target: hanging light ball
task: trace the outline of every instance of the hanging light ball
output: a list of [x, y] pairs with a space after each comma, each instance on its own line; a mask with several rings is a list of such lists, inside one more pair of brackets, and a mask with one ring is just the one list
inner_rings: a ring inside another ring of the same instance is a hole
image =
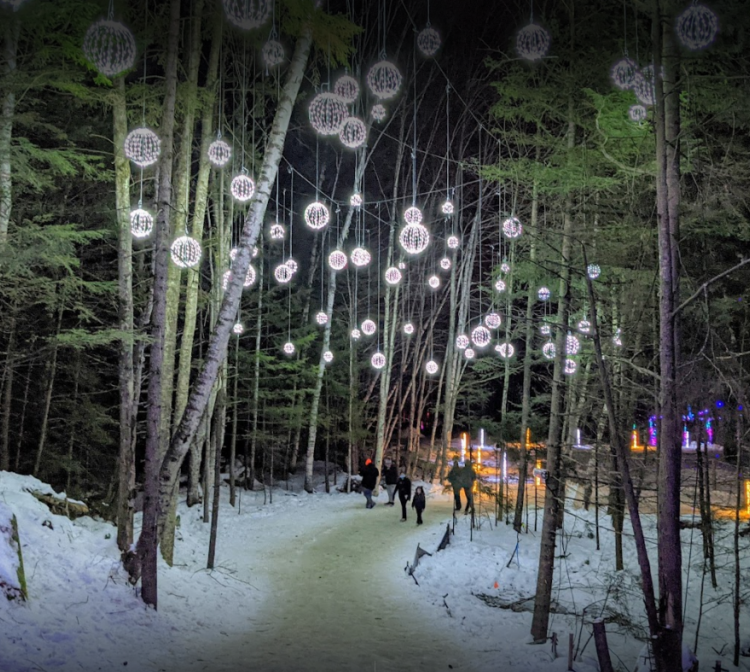
[[489, 312], [485, 317], [484, 322], [486, 326], [490, 329], [496, 329], [500, 327], [502, 322], [502, 318], [498, 313], [494, 312]]
[[704, 5], [695, 2], [676, 18], [676, 31], [678, 39], [683, 46], [690, 50], [701, 50], [711, 45], [714, 41], [718, 32], [718, 19], [715, 13]]
[[404, 324], [403, 328], [403, 332], [407, 335], [411, 335], [414, 333], [415, 329], [413, 324], [409, 322], [408, 322]]
[[235, 261], [238, 253], [238, 248], [235, 247], [231, 249], [229, 254], [230, 258], [231, 261]]
[[654, 71], [653, 66], [649, 65], [637, 72], [634, 79], [633, 87], [635, 95], [639, 102], [646, 106], [654, 106], [656, 97], [654, 78]]
[[475, 351], [472, 348], [468, 347], [464, 350], [464, 355], [466, 359], [470, 360], [474, 359], [476, 355]]
[[440, 279], [437, 275], [432, 275], [428, 280], [428, 285], [434, 290], [439, 288], [440, 286]]
[[425, 226], [420, 223], [408, 223], [401, 231], [399, 235], [399, 241], [402, 247], [407, 254], [414, 255], [420, 254], [428, 247], [430, 240], [429, 232]]
[[333, 353], [329, 350], [328, 350], [323, 353], [323, 358], [326, 363], [330, 363], [333, 361], [334, 357]]
[[286, 342], [283, 347], [283, 350], [285, 354], [290, 355], [294, 354], [295, 350], [295, 345], [291, 342]]
[[366, 336], [371, 336], [376, 332], [377, 328], [376, 323], [372, 320], [368, 318], [363, 321], [361, 325], [361, 329], [362, 333]]
[[337, 271], [343, 270], [347, 265], [348, 261], [347, 256], [343, 251], [339, 250], [334, 250], [329, 254], [328, 261], [329, 266], [332, 270]]
[[370, 115], [373, 120], [378, 123], [384, 121], [387, 115], [386, 109], [383, 105], [378, 103], [373, 106], [370, 112]]
[[160, 140], [156, 133], [150, 129], [143, 127], [132, 130], [126, 137], [124, 144], [124, 152], [126, 157], [139, 167], [146, 167], [152, 165], [157, 162], [160, 154]]
[[286, 284], [290, 282], [293, 276], [293, 272], [286, 263], [282, 263], [277, 266], [274, 270], [274, 276], [277, 281], [281, 284]]
[[446, 200], [441, 207], [442, 213], [449, 216], [454, 214], [454, 206], [451, 200]]
[[502, 225], [503, 233], [508, 239], [517, 239], [522, 233], [522, 225], [519, 219], [515, 217], [510, 217], [505, 220]]
[[154, 222], [153, 216], [147, 211], [140, 207], [130, 212], [130, 221], [131, 233], [135, 238], [140, 239], [147, 237], [152, 233]]
[[516, 50], [520, 57], [526, 60], [535, 61], [542, 59], [547, 55], [550, 45], [550, 36], [547, 30], [535, 23], [531, 23], [519, 31], [516, 37]]
[[311, 102], [308, 110], [310, 123], [317, 132], [325, 136], [338, 135], [349, 115], [345, 102], [336, 94], [329, 92], [325, 92], [316, 95]]
[[637, 70], [637, 63], [627, 56], [623, 56], [622, 58], [615, 62], [610, 71], [612, 81], [616, 87], [622, 90], [626, 90], [633, 87]]
[[601, 269], [599, 265], [595, 264], [589, 264], [587, 267], [587, 274], [589, 278], [593, 280], [598, 278], [601, 273]]
[[572, 334], [568, 334], [566, 338], [566, 344], [565, 355], [576, 355], [580, 350], [580, 342], [578, 338]]
[[511, 343], [505, 342], [495, 346], [495, 349], [499, 354], [502, 358], [507, 359], [513, 356], [515, 351], [514, 347]]
[[231, 157], [231, 146], [221, 139], [217, 139], [209, 145], [208, 152], [209, 161], [215, 166], [222, 167], [227, 164]]
[[440, 260], [440, 267], [444, 270], [450, 270], [452, 263], [450, 259], [451, 258], [445, 257]]
[[398, 269], [402, 271], [406, 270], [406, 266], [405, 262], [401, 261], [398, 264]]
[[267, 22], [270, 17], [273, 4], [272, 0], [222, 0], [226, 17], [232, 24], [241, 29], [246, 30], [250, 30], [258, 28]]
[[371, 260], [371, 254], [365, 248], [357, 247], [351, 253], [350, 258], [353, 264], [358, 267], [363, 267], [369, 264]]
[[354, 193], [350, 198], [350, 206], [355, 207], [361, 207], [363, 202], [363, 201], [362, 197], [360, 193]]
[[375, 97], [382, 100], [386, 100], [395, 96], [399, 91], [402, 81], [402, 75], [396, 66], [385, 59], [374, 64], [367, 73], [366, 79], [368, 86]]
[[240, 335], [245, 332], [244, 331], [244, 327], [242, 323], [238, 322], [233, 325], [232, 329], [233, 333], [239, 336]]
[[579, 332], [583, 334], [589, 334], [591, 331], [591, 325], [590, 321], [584, 319], [584, 320], [579, 321], [577, 327]]
[[612, 341], [613, 339], [613, 344], [617, 347], [621, 347], [622, 345], [621, 332], [621, 328], [617, 328], [613, 336]]
[[468, 337], [464, 334], [461, 334], [456, 337], [456, 347], [460, 350], [466, 349], [469, 345], [470, 341]]
[[285, 226], [277, 222], [271, 225], [269, 229], [269, 238], [276, 241], [280, 240], [284, 240], [286, 231]]
[[284, 62], [285, 56], [285, 51], [283, 45], [277, 40], [271, 39], [266, 42], [262, 49], [262, 57], [265, 64], [269, 69], [277, 66]]
[[537, 293], [538, 299], [541, 301], [546, 301], [550, 299], [551, 293], [548, 287], [541, 287]]
[[500, 293], [504, 292], [506, 289], [506, 282], [502, 279], [498, 278], [500, 279], [497, 279], [494, 285], [496, 291]]
[[359, 329], [357, 328], [353, 328], [350, 334], [352, 339], [357, 340], [361, 337], [361, 333]]
[[630, 120], [634, 122], [639, 123], [643, 121], [647, 118], [647, 108], [640, 104], [636, 104], [631, 106], [630, 107], [628, 112]]
[[385, 281], [390, 285], [396, 285], [400, 282], [402, 278], [402, 274], [398, 268], [394, 267], [389, 267], [385, 272]]
[[507, 274], [509, 273], [511, 269], [510, 265], [506, 262], [502, 262], [500, 266], [500, 270], [503, 274]]
[[417, 206], [413, 206], [406, 209], [404, 213], [404, 219], [407, 224], [417, 224], [421, 223], [423, 218], [423, 213]]
[[455, 235], [450, 235], [447, 239], [446, 244], [449, 249], [457, 249], [460, 244], [459, 238]]
[[121, 23], [108, 19], [102, 19], [94, 23], [88, 28], [83, 41], [82, 50], [87, 60], [91, 62], [99, 72], [111, 78], [121, 74], [133, 67], [136, 55], [136, 46], [135, 39], [131, 31]]
[[490, 331], [484, 326], [480, 325], [473, 330], [471, 335], [471, 339], [474, 345], [478, 348], [484, 348], [490, 343], [491, 337]]
[[315, 319], [318, 325], [323, 326], [328, 323], [328, 316], [326, 312], [321, 310], [316, 314]]
[[383, 368], [386, 363], [386, 358], [381, 352], [377, 352], [372, 355], [371, 364], [375, 369], [379, 370]]
[[549, 336], [551, 333], [551, 329], [549, 325], [545, 324], [543, 324], [540, 328], [540, 333], [545, 336]]
[[430, 57], [435, 55], [441, 46], [441, 39], [439, 33], [429, 25], [417, 34], [417, 45], [419, 49], [425, 56]]
[[243, 285], [246, 288], [251, 286], [255, 283], [257, 275], [255, 268], [249, 263], [248, 268]]
[[221, 285], [223, 290], [226, 291], [233, 277], [232, 270], [228, 270], [223, 273]]
[[360, 87], [358, 81], [350, 75], [345, 74], [336, 81], [333, 88], [333, 92], [342, 99], [345, 103], [350, 104], [354, 102], [358, 98], [360, 91]]
[[542, 353], [545, 358], [549, 360], [553, 360], [556, 354], [556, 349], [554, 343], [548, 342], [544, 344], [542, 349]]
[[367, 133], [365, 124], [361, 119], [351, 116], [346, 119], [339, 132], [339, 136], [343, 144], [347, 147], [355, 149], [361, 146], [365, 143]]
[[564, 375], [572, 375], [576, 372], [577, 368], [577, 363], [573, 360], [569, 358], [565, 360], [564, 369]]
[[175, 239], [170, 248], [172, 261], [180, 268], [190, 268], [198, 265], [200, 261], [202, 254], [200, 243], [196, 240], [188, 236], [182, 236]]
[[238, 202], [247, 202], [253, 197], [255, 190], [255, 183], [247, 174], [242, 173], [233, 177], [230, 187], [231, 194]]
[[291, 272], [293, 274], [297, 272], [298, 268], [298, 264], [295, 259], [291, 258], [289, 258], [284, 262], [287, 267]]
[[431, 360], [426, 363], [425, 368], [426, 372], [430, 375], [434, 375], [438, 372], [439, 368], [438, 364], [433, 360]]
[[309, 228], [316, 230], [320, 230], [326, 226], [330, 219], [330, 213], [328, 208], [322, 203], [317, 200], [306, 207], [304, 214], [305, 221]]

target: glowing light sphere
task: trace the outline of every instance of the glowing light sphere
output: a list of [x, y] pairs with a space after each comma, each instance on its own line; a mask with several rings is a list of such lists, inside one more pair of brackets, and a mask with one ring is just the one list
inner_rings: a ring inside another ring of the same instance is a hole
[[456, 249], [460, 246], [460, 241], [458, 237], [454, 235], [450, 235], [447, 239], [446, 244], [449, 249]]
[[277, 222], [271, 225], [269, 229], [269, 238], [275, 241], [284, 240], [286, 231], [285, 226]]
[[566, 340], [565, 355], [576, 355], [580, 350], [580, 342], [578, 338], [572, 334], [567, 334]]
[[612, 341], [613, 339], [613, 344], [617, 347], [621, 347], [622, 345], [621, 332], [621, 328], [617, 328], [613, 336]]
[[154, 222], [153, 216], [147, 211], [140, 207], [130, 212], [130, 221], [131, 233], [135, 238], [140, 239], [147, 237], [152, 233]]
[[438, 364], [433, 360], [431, 360], [426, 363], [425, 368], [426, 372], [430, 375], [434, 375], [438, 372], [439, 368]]
[[327, 136], [335, 135], [339, 133], [348, 117], [349, 113], [345, 102], [336, 94], [329, 92], [323, 92], [315, 96], [312, 100], [308, 109], [309, 119], [311, 124], [316, 131], [322, 135]]
[[374, 64], [367, 73], [366, 80], [368, 86], [375, 97], [381, 100], [386, 100], [394, 97], [399, 91], [402, 81], [402, 76], [398, 68], [393, 63], [383, 60]]
[[244, 327], [241, 322], [238, 322], [233, 325], [232, 329], [233, 333], [239, 336], [240, 335], [245, 332], [244, 331]]
[[247, 202], [253, 197], [255, 190], [255, 182], [247, 175], [241, 173], [233, 178], [230, 187], [231, 194], [238, 202]]
[[326, 312], [321, 310], [316, 314], [315, 319], [318, 325], [325, 326], [328, 322], [328, 316]]
[[364, 320], [361, 324], [361, 329], [362, 333], [366, 336], [371, 336], [377, 331], [377, 327], [376, 323], [372, 320], [368, 318]]
[[229, 254], [231, 261], [235, 261], [238, 253], [238, 247], [237, 249], [236, 247], [231, 249]]
[[510, 265], [506, 262], [502, 262], [500, 266], [500, 269], [503, 274], [507, 274], [509, 273], [511, 269]]
[[525, 60], [534, 61], [540, 60], [546, 56], [549, 50], [550, 44], [550, 36], [547, 30], [535, 23], [531, 23], [519, 31], [516, 37], [516, 49], [519, 56]]
[[348, 261], [347, 256], [343, 251], [339, 250], [334, 250], [329, 254], [328, 261], [329, 267], [334, 270], [337, 271], [343, 270], [347, 265]]
[[383, 121], [386, 119], [387, 113], [386, 108], [381, 104], [375, 104], [370, 111], [370, 115], [373, 120], [378, 123]]
[[405, 262], [402, 261], [398, 263], [398, 269], [403, 271], [404, 270], [406, 269], [406, 265]]
[[638, 69], [636, 62], [627, 56], [623, 56], [622, 58], [615, 62], [610, 71], [610, 76], [615, 86], [622, 90], [626, 90], [632, 88], [634, 84], [636, 74]]
[[298, 268], [298, 263], [293, 258], [289, 258], [284, 262], [287, 267], [291, 272], [293, 274], [297, 272]]
[[428, 280], [428, 285], [434, 290], [439, 288], [440, 286], [440, 279], [437, 275], [432, 275]]
[[637, 72], [634, 79], [633, 88], [635, 95], [639, 102], [646, 106], [654, 106], [656, 97], [654, 78], [654, 67], [649, 65]]
[[124, 143], [124, 152], [126, 157], [139, 167], [147, 167], [157, 162], [160, 154], [160, 139], [153, 130], [142, 127], [129, 132]]
[[549, 360], [553, 360], [556, 354], [556, 349], [554, 343], [548, 342], [544, 344], [542, 349], [542, 353], [545, 358]]
[[295, 345], [291, 342], [286, 342], [283, 347], [283, 350], [285, 354], [290, 355], [294, 354], [295, 350]]
[[589, 264], [587, 267], [587, 274], [590, 279], [597, 279], [601, 273], [601, 269], [599, 265], [595, 264]]
[[647, 108], [640, 104], [637, 104], [630, 106], [628, 114], [631, 121], [639, 123], [643, 121], [647, 118]]
[[564, 370], [563, 371], [565, 375], [572, 375], [576, 372], [577, 368], [577, 363], [573, 360], [569, 358], [565, 360]]
[[495, 350], [499, 353], [500, 356], [505, 359], [512, 357], [514, 354], [515, 350], [513, 345], [507, 342], [505, 342], [495, 346]]
[[88, 29], [84, 37], [82, 50], [87, 60], [94, 64], [97, 70], [108, 77], [114, 77], [132, 68], [135, 62], [136, 52], [136, 46], [135, 39], [131, 31], [121, 23], [110, 19], [103, 19], [93, 23]]
[[502, 279], [497, 279], [494, 285], [496, 291], [501, 293], [505, 291], [507, 287], [506, 282]]
[[316, 230], [320, 230], [326, 226], [330, 219], [330, 213], [328, 208], [322, 203], [317, 200], [306, 207], [304, 214], [305, 221], [309, 228]]
[[217, 139], [209, 145], [208, 152], [209, 161], [215, 166], [222, 167], [227, 164], [231, 157], [231, 147], [224, 141], [220, 139]]
[[226, 17], [232, 24], [241, 29], [246, 30], [251, 30], [259, 27], [266, 23], [270, 17], [273, 3], [273, 0], [222, 0]]
[[407, 224], [417, 224], [421, 223], [423, 218], [423, 213], [417, 206], [413, 206], [406, 209], [404, 213], [404, 219]]
[[545, 336], [549, 336], [551, 333], [551, 328], [548, 324], [543, 324], [540, 328], [540, 333]]
[[250, 263], [242, 286], [246, 288], [251, 286], [256, 282], [257, 274], [255, 268]]
[[346, 119], [339, 132], [339, 136], [342, 142], [346, 147], [354, 149], [364, 145], [366, 138], [366, 125], [361, 119], [353, 116]]
[[503, 233], [508, 239], [516, 239], [522, 234], [523, 228], [519, 219], [515, 217], [510, 217], [505, 220], [502, 225]]
[[349, 104], [354, 102], [358, 98], [360, 91], [360, 87], [358, 81], [350, 75], [342, 75], [335, 83], [333, 89], [334, 94], [338, 95], [345, 103]]
[[420, 51], [426, 56], [430, 57], [435, 55], [441, 46], [441, 39], [439, 33], [429, 25], [417, 34], [417, 45]]
[[678, 39], [683, 46], [690, 50], [701, 50], [711, 45], [715, 40], [718, 30], [718, 19], [715, 13], [704, 5], [695, 3], [695, 2], [676, 18], [676, 31]]
[[473, 330], [471, 335], [471, 339], [474, 345], [478, 348], [485, 348], [490, 343], [491, 337], [491, 332], [484, 326], [480, 325]]
[[449, 216], [454, 214], [454, 205], [451, 200], [447, 200], [442, 204], [441, 209], [442, 213]]
[[222, 276], [222, 290], [226, 291], [233, 277], [232, 271], [227, 269]]
[[440, 260], [440, 267], [444, 270], [450, 270], [452, 263], [450, 259], [451, 258], [445, 257]]
[[591, 325], [590, 321], [584, 319], [584, 320], [579, 321], [577, 327], [579, 332], [583, 334], [589, 334], [591, 331]]
[[541, 301], [546, 301], [550, 299], [551, 295], [549, 288], [545, 287], [541, 287], [537, 293], [538, 299]]
[[361, 207], [363, 202], [362, 196], [358, 193], [354, 193], [350, 198], [350, 206], [355, 207]]
[[326, 363], [330, 363], [333, 361], [334, 357], [333, 353], [329, 350], [328, 350], [323, 353], [323, 358]]
[[456, 337], [456, 346], [459, 350], [463, 350], [468, 347], [470, 342], [469, 337], [464, 334], [461, 334]]
[[470, 360], [474, 359], [476, 355], [475, 351], [472, 348], [468, 347], [464, 350], [464, 355], [466, 359]]
[[200, 244], [197, 240], [188, 236], [181, 236], [174, 240], [170, 249], [172, 261], [180, 268], [190, 268], [196, 266], [200, 263], [202, 252]]
[[430, 240], [429, 232], [425, 226], [420, 223], [408, 223], [401, 231], [399, 235], [399, 241], [401, 246], [407, 254], [414, 255], [420, 254], [428, 247]]
[[290, 282], [293, 276], [293, 272], [286, 263], [282, 263], [277, 266], [274, 270], [274, 276], [278, 283], [282, 284], [286, 284]]
[[413, 324], [409, 322], [408, 322], [403, 325], [403, 332], [407, 335], [411, 335], [414, 333], [415, 329]]
[[364, 248], [358, 247], [351, 251], [350, 259], [352, 263], [357, 267], [362, 267], [366, 266], [370, 263], [371, 259], [371, 254]]
[[352, 339], [357, 340], [361, 337], [361, 333], [359, 329], [357, 328], [353, 328], [350, 333]]
[[390, 285], [397, 285], [401, 281], [402, 277], [402, 273], [398, 268], [394, 267], [390, 267], [386, 269], [384, 277], [386, 282]]
[[379, 370], [383, 368], [386, 363], [386, 358], [381, 352], [377, 352], [372, 355], [371, 364], [375, 369]]
[[283, 45], [277, 40], [271, 39], [262, 47], [262, 57], [264, 62], [269, 69], [277, 66], [284, 62], [285, 56], [285, 51]]
[[484, 322], [487, 327], [491, 329], [496, 329], [500, 327], [502, 323], [502, 318], [498, 313], [494, 312], [489, 312], [485, 317]]

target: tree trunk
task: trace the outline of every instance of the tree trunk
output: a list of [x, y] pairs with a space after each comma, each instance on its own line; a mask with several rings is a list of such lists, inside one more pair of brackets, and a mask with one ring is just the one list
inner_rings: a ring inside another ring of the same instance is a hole
[[30, 367], [27, 373], [26, 383], [24, 387], [24, 394], [21, 409], [21, 414], [18, 425], [18, 435], [16, 445], [16, 452], [14, 460], [14, 470], [18, 473], [20, 462], [21, 452], [23, 444], [25, 425], [25, 420], [32, 377], [32, 369]]
[[213, 497], [207, 568], [214, 569], [220, 502], [221, 472], [221, 453], [224, 439], [227, 401], [224, 384], [220, 383], [221, 386], [217, 396], [216, 407], [214, 417], [214, 426], [212, 432], [214, 460], [213, 465]]
[[235, 464], [237, 439], [238, 415], [239, 402], [238, 397], [239, 361], [239, 337], [235, 343], [233, 384], [232, 407], [232, 428], [230, 442], [229, 465], [229, 474], [230, 504], [233, 508], [236, 504], [236, 485]]
[[0, 471], [8, 471], [10, 467], [10, 432], [13, 383], [15, 367], [14, 361], [15, 351], [16, 321], [15, 304], [11, 310], [7, 350], [4, 371], [5, 378], [3, 386], [2, 415], [2, 426], [0, 440]]
[[17, 67], [17, 53], [20, 24], [14, 19], [8, 20], [6, 11], [6, 23], [4, 28], [2, 79], [4, 92], [2, 96], [2, 115], [0, 119], [0, 250], [5, 246], [12, 209], [12, 177], [10, 152], [12, 140], [16, 100], [15, 95], [15, 84], [13, 80]]

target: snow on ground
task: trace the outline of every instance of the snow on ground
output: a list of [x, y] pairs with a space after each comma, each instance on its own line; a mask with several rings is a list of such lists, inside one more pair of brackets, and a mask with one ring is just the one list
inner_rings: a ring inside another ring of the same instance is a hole
[[[642, 645], [643, 620], [634, 549], [628, 537], [625, 544], [626, 572], [614, 573], [614, 553], [610, 531], [601, 529], [601, 551], [594, 550], [593, 513], [575, 509], [567, 517], [553, 596], [557, 604], [572, 615], [553, 614], [549, 629], [559, 634], [556, 660], [549, 644], [537, 647], [529, 643], [531, 612], [490, 607], [486, 602], [507, 604], [529, 598], [535, 591], [538, 545], [531, 511], [529, 533], [518, 536], [503, 521], [495, 527], [493, 513], [481, 504], [478, 529], [470, 530], [470, 518], [459, 513], [449, 547], [435, 554], [448, 522], [453, 526], [452, 496], [430, 486], [424, 526], [416, 527], [412, 510], [406, 523], [400, 522], [400, 507], [383, 506], [388, 498], [382, 493], [374, 510], [366, 510], [361, 495], [333, 492], [308, 495], [295, 483], [274, 489], [272, 503], [264, 503], [264, 492], [242, 492], [236, 510], [229, 507], [227, 489], [223, 489], [216, 570], [205, 570], [209, 529], [202, 521], [202, 507], [181, 508], [174, 568], [160, 566], [158, 613], [143, 606], [120, 568], [113, 525], [89, 518], [69, 519], [52, 514], [25, 489], [48, 489], [34, 478], [0, 472], [0, 502], [17, 515], [30, 598], [27, 603], [0, 601], [0, 671], [7, 672], [42, 670], [228, 671], [232, 670], [371, 670], [375, 672], [427, 670], [562, 672], [567, 669], [568, 633], [574, 633], [577, 672], [597, 671], [590, 621], [605, 615], [614, 664], [618, 670], [632, 670]], [[750, 672], [750, 658], [742, 658], [740, 668], [732, 668], [731, 557], [720, 552], [718, 589], [703, 586], [704, 611], [697, 654], [704, 671], [721, 659], [724, 668]], [[699, 531], [685, 530], [685, 542], [693, 538], [685, 639], [692, 648], [698, 615], [702, 563]], [[422, 558], [412, 580], [403, 569], [413, 559], [417, 544], [434, 555]], [[719, 522], [716, 540], [728, 547], [731, 542], [731, 525]], [[744, 585], [750, 585], [748, 538], [742, 539]], [[744, 604], [742, 626], [746, 639], [750, 629], [750, 612]], [[647, 535], [654, 539], [653, 519], [646, 518]], [[610, 522], [601, 510], [603, 529]]]

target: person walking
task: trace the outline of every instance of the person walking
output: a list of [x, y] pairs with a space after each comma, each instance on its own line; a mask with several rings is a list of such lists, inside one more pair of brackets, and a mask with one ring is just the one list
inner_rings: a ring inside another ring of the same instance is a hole
[[361, 473], [362, 477], [361, 486], [364, 495], [367, 501], [366, 508], [370, 509], [374, 507], [375, 503], [372, 499], [372, 494], [378, 482], [379, 471], [370, 458], [365, 461], [365, 465]]
[[417, 525], [423, 525], [422, 514], [426, 506], [426, 499], [424, 491], [422, 486], [417, 486], [412, 503], [412, 508], [416, 509], [417, 515]]
[[397, 468], [395, 464], [390, 457], [384, 460], [384, 475], [386, 487], [388, 494], [389, 500], [387, 504], [389, 506], [395, 506], [395, 495], [397, 483], [399, 476]]
[[396, 489], [401, 504], [402, 514], [401, 522], [405, 522], [407, 519], [407, 512], [406, 503], [411, 499], [411, 481], [406, 475], [404, 466], [402, 467], [396, 484]]
[[453, 490], [454, 496], [454, 510], [460, 511], [462, 507], [461, 496], [461, 471], [458, 459], [454, 458], [452, 466], [447, 476], [447, 478]]
[[461, 471], [461, 484], [467, 500], [466, 507], [464, 513], [467, 514], [474, 508], [473, 499], [473, 486], [477, 478], [476, 473], [473, 468], [472, 462], [469, 458]]

